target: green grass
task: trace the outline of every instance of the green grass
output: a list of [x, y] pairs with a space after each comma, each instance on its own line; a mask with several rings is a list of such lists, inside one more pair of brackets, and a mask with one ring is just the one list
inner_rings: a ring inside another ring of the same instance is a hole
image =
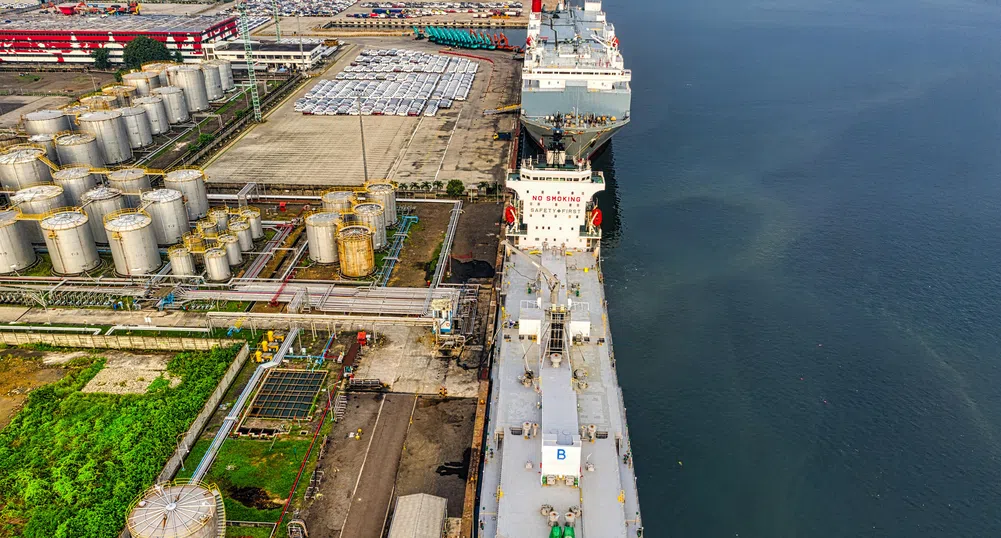
[[38, 263], [24, 271], [19, 271], [18, 274], [22, 276], [51, 276], [52, 264], [51, 259], [47, 253], [38, 253]]
[[242, 527], [228, 526], [226, 529], [226, 538], [270, 538], [271, 532], [271, 527]]
[[40, 81], [42, 77], [36, 74], [25, 73], [17, 76], [16, 78], [18, 82], [27, 83], [35, 82]]

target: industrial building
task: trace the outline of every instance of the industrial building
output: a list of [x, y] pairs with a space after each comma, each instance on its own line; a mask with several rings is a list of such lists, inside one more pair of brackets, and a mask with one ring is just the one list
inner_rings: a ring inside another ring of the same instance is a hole
[[[251, 44], [255, 63], [258, 69], [278, 70], [283, 69], [310, 69], [318, 65], [328, 56], [337, 50], [337, 46], [328, 45], [321, 42], [313, 42], [306, 40], [302, 43], [294, 42], [255, 42]], [[217, 43], [213, 48], [213, 54], [218, 59], [230, 61], [234, 69], [246, 70], [245, 48], [243, 42], [229, 42], [227, 43]]]
[[94, 49], [109, 49], [111, 62], [121, 63], [124, 46], [137, 37], [146, 37], [162, 42], [172, 51], [179, 51], [186, 62], [196, 62], [206, 58], [206, 44], [233, 39], [238, 36], [237, 18], [229, 16], [190, 16], [142, 15], [122, 17], [67, 16], [47, 15], [12, 15], [0, 25], [0, 63], [65, 63], [90, 64], [94, 61], [90, 54]]
[[426, 494], [403, 495], [398, 498], [389, 533], [389, 538], [441, 538], [444, 534], [447, 504], [446, 499]]

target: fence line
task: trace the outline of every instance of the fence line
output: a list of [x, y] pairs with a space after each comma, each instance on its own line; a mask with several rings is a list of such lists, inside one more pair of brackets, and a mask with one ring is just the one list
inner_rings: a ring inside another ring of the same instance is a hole
[[203, 351], [218, 347], [225, 347], [239, 343], [242, 340], [230, 339], [169, 337], [161, 336], [92, 335], [8, 332], [0, 330], [0, 342], [7, 345], [45, 344], [59, 347], [103, 349], [126, 349], [172, 351]]

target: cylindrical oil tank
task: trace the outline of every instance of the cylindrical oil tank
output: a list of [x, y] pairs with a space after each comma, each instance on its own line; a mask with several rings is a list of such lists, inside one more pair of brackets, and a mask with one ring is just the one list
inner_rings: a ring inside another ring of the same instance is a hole
[[328, 191], [321, 196], [322, 207], [324, 211], [332, 211], [342, 213], [350, 210], [352, 206], [356, 201], [355, 193], [351, 191]]
[[78, 118], [79, 127], [81, 131], [88, 132], [96, 136], [106, 163], [111, 164], [127, 161], [132, 158], [132, 150], [125, 121], [120, 111], [113, 110], [98, 111], [81, 114]]
[[251, 236], [254, 241], [264, 237], [263, 223], [260, 209], [256, 207], [245, 207], [240, 210], [240, 214], [250, 225]]
[[86, 132], [59, 134], [55, 139], [55, 145], [60, 165], [88, 165], [94, 168], [103, 168], [106, 163], [96, 136]]
[[198, 169], [186, 168], [173, 170], [164, 175], [164, 186], [181, 192], [184, 196], [189, 220], [195, 220], [203, 217], [208, 213], [209, 205], [204, 172]]
[[170, 482], [154, 485], [138, 496], [131, 506], [127, 521], [127, 529], [133, 538], [221, 538], [218, 531], [225, 526], [225, 515], [216, 511], [216, 506], [222, 504], [218, 497], [219, 492], [200, 482], [182, 481], [184, 482]]
[[206, 218], [201, 220], [197, 221], [195, 226], [198, 233], [204, 237], [215, 239], [219, 234], [219, 230], [215, 221]]
[[210, 101], [215, 101], [221, 99], [224, 95], [224, 90], [222, 84], [221, 74], [218, 66], [206, 61], [201, 66], [205, 82], [207, 96]]
[[218, 236], [217, 241], [219, 248], [223, 248], [226, 252], [229, 265], [234, 266], [240, 265], [243, 261], [242, 255], [238, 239], [235, 235], [227, 233]]
[[198, 66], [190, 65], [174, 65], [167, 69], [168, 79], [171, 85], [182, 89], [190, 112], [196, 112], [210, 109], [209, 98], [206, 89], [206, 82], [202, 71]]
[[228, 281], [231, 277], [231, 271], [228, 256], [224, 248], [211, 248], [204, 251], [204, 261], [207, 279], [211, 281], [217, 282]]
[[151, 145], [153, 141], [150, 121], [146, 114], [145, 107], [137, 106], [119, 108], [118, 111], [121, 113], [126, 125], [128, 139], [131, 148], [135, 149]]
[[159, 253], [150, 215], [144, 211], [140, 210], [127, 209], [105, 216], [104, 224], [117, 274], [121, 276], [135, 276], [153, 273], [163, 265]]
[[125, 107], [130, 106], [133, 98], [137, 96], [137, 89], [131, 85], [121, 84], [113, 84], [102, 88], [102, 94], [118, 97], [119, 107]]
[[222, 233], [228, 228], [229, 218], [229, 210], [226, 206], [221, 207], [211, 208], [208, 212], [209, 219], [216, 223], [216, 228], [218, 232]]
[[385, 221], [387, 227], [395, 226], [397, 222], [396, 201], [396, 191], [392, 183], [386, 182], [372, 182], [367, 185], [366, 190], [369, 199], [378, 203], [382, 204], [385, 212]]
[[16, 190], [35, 185], [50, 183], [52, 179], [50, 168], [38, 158], [45, 156], [45, 150], [41, 148], [25, 147], [11, 149], [0, 155], [0, 184], [6, 190]]
[[97, 177], [91, 173], [90, 167], [80, 166], [71, 166], [62, 168], [52, 174], [52, 178], [55, 184], [63, 188], [65, 198], [68, 205], [77, 206], [83, 204], [83, 195], [98, 185]]
[[163, 134], [169, 131], [170, 127], [164, 100], [160, 97], [154, 95], [138, 98], [132, 103], [138, 107], [142, 107], [145, 111], [150, 124], [150, 130], [152, 135], [158, 135]]
[[191, 276], [196, 274], [196, 270], [194, 257], [189, 249], [182, 245], [176, 245], [168, 249], [168, 258], [170, 262], [172, 274], [176, 276]]
[[337, 242], [337, 228], [341, 221], [341, 216], [338, 212], [322, 211], [307, 216], [305, 220], [309, 257], [315, 262], [323, 264], [330, 264], [338, 262], [339, 256]]
[[157, 189], [142, 193], [142, 202], [153, 221], [153, 228], [157, 243], [161, 245], [171, 245], [177, 243], [190, 228], [181, 193], [173, 189]]
[[159, 76], [155, 73], [147, 71], [137, 71], [122, 75], [122, 80], [123, 84], [135, 88], [135, 93], [137, 97], [142, 97], [149, 96], [152, 90], [161, 86]]
[[232, 67], [229, 61], [220, 59], [203, 61], [203, 65], [211, 65], [218, 69], [220, 76], [221, 84], [223, 92], [228, 92], [234, 89], [235, 85], [232, 72]]
[[182, 238], [183, 245], [193, 252], [203, 252], [206, 248], [206, 243], [205, 238], [195, 231], [191, 231], [184, 234]]
[[102, 93], [81, 98], [80, 103], [91, 111], [104, 110], [110, 110], [119, 107], [123, 105], [117, 96], [104, 94]]
[[59, 162], [58, 155], [55, 146], [55, 134], [47, 134], [43, 133], [30, 136], [28, 139], [29, 144], [35, 145], [45, 149], [45, 156], [50, 162], [58, 164]]
[[24, 229], [26, 222], [19, 220], [20, 212], [15, 207], [10, 209], [0, 210], [0, 274], [7, 274], [25, 269], [33, 265], [37, 260], [37, 256], [32, 246], [29, 238]]
[[142, 71], [157, 75], [161, 87], [168, 85], [167, 69], [172, 66], [178, 64], [171, 62], [153, 62], [142, 65]]
[[354, 206], [355, 220], [359, 223], [369, 227], [373, 234], [373, 248], [376, 250], [381, 250], [387, 246], [387, 242], [385, 216], [384, 210], [381, 204], [373, 202], [366, 202]]
[[86, 214], [78, 208], [70, 208], [54, 212], [42, 219], [40, 224], [51, 261], [54, 273], [66, 275], [79, 274], [96, 268], [100, 262], [92, 231]]
[[177, 124], [186, 122], [190, 120], [190, 114], [186, 98], [181, 88], [173, 86], [163, 86], [152, 91], [153, 95], [161, 98], [164, 104], [168, 121], [171, 124]]
[[126, 199], [130, 207], [138, 207], [141, 201], [140, 194], [151, 189], [151, 181], [144, 168], [129, 167], [111, 171], [107, 175], [109, 185], [122, 191], [126, 195]]
[[104, 216], [127, 208], [127, 202], [121, 191], [115, 187], [99, 186], [87, 192], [82, 197], [83, 210], [87, 213], [95, 241], [104, 244], [108, 243], [108, 238], [104, 226]]
[[[35, 185], [17, 191], [11, 198], [12, 205], [17, 206], [23, 214], [41, 216], [57, 208], [67, 206], [62, 188], [56, 185]], [[25, 221], [26, 226], [21, 228], [33, 243], [43, 243], [42, 233], [37, 220]]]
[[229, 232], [237, 236], [242, 251], [247, 252], [252, 251], [254, 246], [251, 228], [251, 224], [246, 219], [240, 218], [235, 218], [230, 220]]
[[23, 137], [19, 134], [15, 132], [5, 131], [7, 132], [0, 132], [0, 150], [16, 145], [21, 144]]
[[372, 233], [366, 226], [344, 226], [337, 233], [337, 243], [341, 275], [348, 277], [363, 277], [372, 273], [375, 269], [374, 249], [372, 243]]
[[70, 118], [71, 128], [75, 128], [76, 124], [76, 117], [83, 113], [91, 111], [91, 108], [81, 103], [67, 105], [59, 108]]
[[71, 119], [63, 110], [44, 109], [24, 114], [23, 119], [24, 130], [30, 135], [45, 134], [54, 134], [60, 132], [71, 130], [73, 126]]

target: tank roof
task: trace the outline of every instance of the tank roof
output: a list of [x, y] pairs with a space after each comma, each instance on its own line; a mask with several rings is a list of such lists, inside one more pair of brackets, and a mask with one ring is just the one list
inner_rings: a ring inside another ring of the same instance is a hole
[[180, 64], [172, 65], [166, 69], [169, 71], [188, 71], [186, 72], [200, 71], [200, 67], [194, 65]]
[[102, 93], [132, 93], [136, 91], [136, 87], [120, 84], [114, 84], [102, 88]]
[[40, 225], [43, 229], [50, 230], [63, 230], [75, 228], [87, 224], [88, 218], [86, 214], [77, 210], [64, 210], [53, 214], [42, 219]]
[[104, 227], [109, 231], [119, 232], [135, 230], [143, 228], [151, 224], [152, 220], [150, 216], [143, 211], [127, 210], [126, 212], [118, 213], [112, 213], [105, 217]]
[[91, 169], [86, 166], [70, 166], [51, 173], [54, 180], [67, 180], [78, 179], [91, 174]]
[[89, 143], [96, 141], [96, 136], [88, 132], [75, 132], [57, 136], [55, 140], [56, 144], [61, 145], [73, 145]]
[[122, 113], [117, 110], [99, 110], [80, 114], [77, 121], [105, 121], [120, 117], [122, 116]]
[[179, 87], [175, 86], [171, 86], [162, 86], [158, 88], [151, 90], [151, 93], [158, 94], [171, 94], [182, 93], [183, 90]]
[[183, 245], [174, 245], [168, 249], [168, 256], [173, 257], [177, 257], [186, 256], [190, 254], [190, 249]]
[[137, 106], [133, 106], [129, 107], [121, 107], [115, 110], [119, 112], [124, 116], [133, 116], [145, 114], [145, 109], [141, 107]]
[[13, 208], [6, 209], [0, 210], [0, 226], [6, 226], [15, 223], [20, 213], [19, 211]]
[[91, 102], [103, 102], [108, 103], [113, 102], [118, 100], [117, 96], [101, 94], [92, 95], [80, 98], [80, 102], [83, 104]]
[[112, 171], [107, 174], [108, 180], [119, 181], [138, 179], [144, 177], [147, 173], [145, 169], [132, 167], [134, 168], [124, 168]]
[[245, 207], [240, 210], [241, 215], [248, 215], [261, 216], [261, 210], [256, 207]]
[[34, 121], [56, 119], [64, 116], [65, 112], [61, 110], [49, 109], [42, 109], [28, 113], [23, 116], [26, 120]]
[[371, 235], [371, 230], [367, 226], [359, 225], [350, 225], [352, 226], [347, 226], [340, 229], [339, 233], [341, 237], [359, 237], [364, 236]]
[[355, 193], [352, 191], [328, 191], [321, 196], [321, 200], [344, 200], [349, 199], [355, 197]]
[[46, 152], [39, 148], [19, 148], [0, 154], [0, 164], [12, 164], [27, 163], [35, 160]]
[[140, 195], [143, 201], [166, 202], [176, 200], [182, 198], [182, 194], [178, 191], [174, 189], [164, 189], [162, 188], [144, 192]]
[[369, 214], [376, 214], [384, 211], [383, 205], [375, 202], [366, 202], [364, 203], [357, 204], [352, 208], [356, 213]]
[[114, 198], [121, 195], [122, 191], [114, 187], [98, 186], [88, 191], [81, 196], [84, 201], [95, 200], [105, 200]]
[[146, 80], [154, 78], [158, 76], [157, 74], [149, 71], [136, 71], [127, 73], [122, 76], [123, 79], [134, 80]]
[[341, 217], [340, 213], [332, 211], [323, 211], [321, 212], [314, 213], [306, 217], [305, 221], [307, 225], [316, 226], [335, 226], [341, 221]]
[[204, 255], [207, 258], [214, 258], [223, 257], [227, 255], [224, 249], [218, 248], [210, 248], [205, 250]]
[[245, 230], [250, 228], [250, 223], [245, 220], [231, 220], [229, 223], [229, 229], [234, 231], [238, 231]]
[[44, 184], [27, 187], [19, 190], [12, 196], [11, 200], [19, 203], [26, 202], [38, 199], [46, 199], [58, 196], [63, 193], [63, 188], [57, 185]]
[[144, 104], [153, 104], [162, 102], [163, 100], [162, 98], [154, 95], [150, 95], [148, 96], [140, 97], [133, 100], [133, 103], [141, 105]]
[[37, 142], [35, 141], [41, 142], [50, 141], [54, 140], [56, 135], [52, 133], [42, 133], [33, 135], [28, 138], [29, 142]]
[[217, 237], [217, 241], [220, 243], [233, 243], [238, 242], [238, 238], [235, 235], [226, 233], [228, 234], [222, 234]]
[[371, 192], [380, 192], [390, 190], [395, 190], [392, 184], [388, 182], [379, 182], [377, 183], [371, 183], [367, 186], [367, 190]]
[[197, 169], [179, 169], [168, 172], [163, 178], [168, 181], [192, 181], [200, 179], [204, 177], [204, 172]]
[[171, 484], [155, 485], [144, 492], [142, 498], [133, 508], [128, 517], [127, 525], [131, 534], [138, 538], [179, 538], [191, 535], [212, 522], [215, 514], [215, 498], [212, 491], [202, 485], [196, 484]]

